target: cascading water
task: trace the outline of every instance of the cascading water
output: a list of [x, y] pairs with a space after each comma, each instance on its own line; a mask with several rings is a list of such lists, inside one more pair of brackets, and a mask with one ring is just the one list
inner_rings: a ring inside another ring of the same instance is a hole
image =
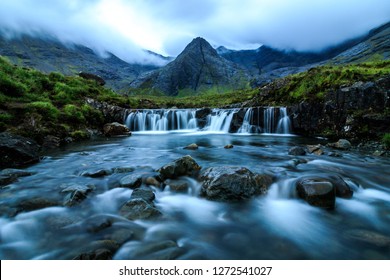
[[279, 134], [289, 134], [291, 131], [291, 123], [287, 113], [287, 108], [281, 106], [279, 115], [280, 115], [278, 123], [276, 132]]
[[[239, 128], [238, 133], [257, 133], [261, 132], [261, 128], [257, 125], [253, 125], [253, 108], [248, 108], [246, 111], [243, 122], [241, 127]], [[255, 108], [258, 110], [259, 110], [259, 108]]]
[[213, 131], [224, 132], [228, 133], [230, 129], [231, 122], [235, 113], [236, 113], [236, 110], [224, 110], [214, 109], [211, 115], [208, 116], [208, 120], [207, 122], [206, 129], [204, 130]]
[[186, 110], [140, 110], [132, 112], [127, 116], [125, 123], [130, 130], [135, 131], [158, 131], [181, 130], [192, 130], [197, 129], [197, 121], [195, 117], [196, 110], [192, 109]]
[[[198, 121], [197, 116], [197, 109], [175, 109], [141, 110], [133, 111], [126, 117], [126, 124], [131, 131], [147, 131], [200, 130], [214, 132], [220, 132], [227, 133], [231, 132], [246, 133], [270, 133], [287, 134], [291, 133], [291, 123], [285, 107], [276, 108], [272, 107], [256, 107], [258, 108], [236, 109], [216, 109], [210, 110], [207, 116], [203, 116], [203, 121]], [[238, 116], [245, 113], [243, 118]]]

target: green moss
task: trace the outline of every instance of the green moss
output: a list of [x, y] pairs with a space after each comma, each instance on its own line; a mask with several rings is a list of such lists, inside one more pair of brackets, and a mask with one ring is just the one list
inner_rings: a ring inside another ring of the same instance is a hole
[[386, 149], [390, 149], [390, 133], [386, 133], [382, 138], [382, 143], [385, 145]]
[[49, 120], [53, 121], [57, 120], [58, 117], [60, 113], [60, 111], [52, 104], [49, 102], [37, 101], [29, 104], [28, 107], [30, 110], [31, 111], [39, 114], [45, 118], [49, 119]]
[[62, 118], [66, 121], [80, 124], [81, 123], [85, 123], [85, 118], [80, 108], [72, 104], [67, 104], [63, 109], [63, 111]]
[[76, 140], [85, 140], [90, 138], [90, 136], [88, 132], [84, 130], [77, 130], [73, 132], [69, 135]]

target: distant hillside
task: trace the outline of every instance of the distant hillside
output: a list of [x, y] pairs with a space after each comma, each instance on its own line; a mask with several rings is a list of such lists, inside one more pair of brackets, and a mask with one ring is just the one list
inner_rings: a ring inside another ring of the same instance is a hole
[[367, 35], [347, 41], [339, 45], [327, 49], [321, 52], [304, 52], [277, 50], [268, 46], [262, 46], [255, 50], [246, 50], [236, 51], [227, 49], [224, 47], [217, 48], [217, 52], [225, 58], [240, 65], [249, 70], [252, 75], [255, 76], [260, 84], [288, 75], [304, 71], [315, 66], [327, 63], [340, 64], [355, 62], [364, 62], [372, 60], [376, 58], [386, 59], [390, 59], [390, 22], [373, 30]]
[[130, 64], [111, 54], [106, 58], [102, 58], [90, 49], [81, 45], [66, 46], [60, 42], [53, 39], [46, 39], [24, 36], [17, 39], [8, 40], [0, 35], [0, 55], [7, 57], [13, 63], [20, 66], [30, 67], [41, 71], [45, 73], [55, 72], [59, 72], [65, 75], [76, 75], [81, 71], [90, 73], [101, 76], [106, 82], [106, 86], [113, 89], [118, 92], [127, 92], [130, 83], [141, 74], [159, 68], [153, 65]]
[[218, 92], [224, 92], [228, 90], [239, 89], [246, 87], [249, 82], [249, 76], [245, 70], [237, 65], [219, 56], [215, 49], [203, 38], [197, 38], [192, 41], [176, 59], [164, 67], [151, 73], [144, 75], [132, 83], [132, 87], [140, 89], [144, 89], [143, 93], [147, 93], [150, 89], [152, 93], [161, 92], [166, 95], [172, 96], [183, 95], [189, 95], [207, 91]]

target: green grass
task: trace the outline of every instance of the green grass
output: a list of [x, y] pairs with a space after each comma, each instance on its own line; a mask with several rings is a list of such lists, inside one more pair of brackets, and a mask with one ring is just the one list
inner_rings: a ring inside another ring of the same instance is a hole
[[101, 112], [92, 108], [85, 104], [85, 98], [88, 97], [101, 101], [106, 101], [115, 105], [129, 106], [129, 101], [127, 97], [121, 96], [106, 88], [97, 85], [96, 82], [85, 80], [79, 77], [67, 77], [59, 73], [53, 73], [46, 75], [36, 70], [18, 67], [14, 66], [0, 55], [0, 131], [9, 130], [15, 133], [34, 138], [39, 142], [42, 142], [42, 134], [49, 134], [61, 137], [74, 136], [78, 139], [84, 139], [86, 136], [85, 130], [88, 128], [101, 128], [104, 123], [104, 118]]
[[324, 66], [313, 68], [307, 71], [286, 77], [284, 80], [283, 86], [274, 91], [272, 98], [282, 101], [283, 100], [289, 103], [305, 100], [322, 100], [329, 91], [335, 90], [342, 86], [349, 86], [356, 82], [360, 81], [364, 82], [368, 81], [372, 81], [382, 76], [390, 74], [390, 61], [377, 60], [371, 62], [339, 66]]
[[386, 149], [390, 149], [390, 133], [386, 133], [382, 138], [382, 143], [385, 145]]

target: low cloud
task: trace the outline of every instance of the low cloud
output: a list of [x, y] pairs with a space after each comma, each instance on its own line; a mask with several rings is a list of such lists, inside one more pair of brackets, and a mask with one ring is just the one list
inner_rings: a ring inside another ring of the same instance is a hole
[[177, 56], [194, 37], [202, 36], [216, 46], [222, 45], [237, 49], [257, 47], [263, 44], [282, 49], [293, 49], [301, 51], [317, 51], [364, 34], [373, 28], [390, 21], [390, 1], [384, 0], [357, 1], [353, 0], [296, 0], [292, 1], [280, 0], [189, 0], [185, 1], [177, 0], [59, 0], [1, 0], [0, 5], [0, 30], [9, 36], [16, 36], [20, 34], [46, 34], [53, 36], [66, 43], [83, 44], [102, 54], [110, 52], [129, 62], [162, 64], [163, 61], [145, 52], [145, 48], [166, 55]]

